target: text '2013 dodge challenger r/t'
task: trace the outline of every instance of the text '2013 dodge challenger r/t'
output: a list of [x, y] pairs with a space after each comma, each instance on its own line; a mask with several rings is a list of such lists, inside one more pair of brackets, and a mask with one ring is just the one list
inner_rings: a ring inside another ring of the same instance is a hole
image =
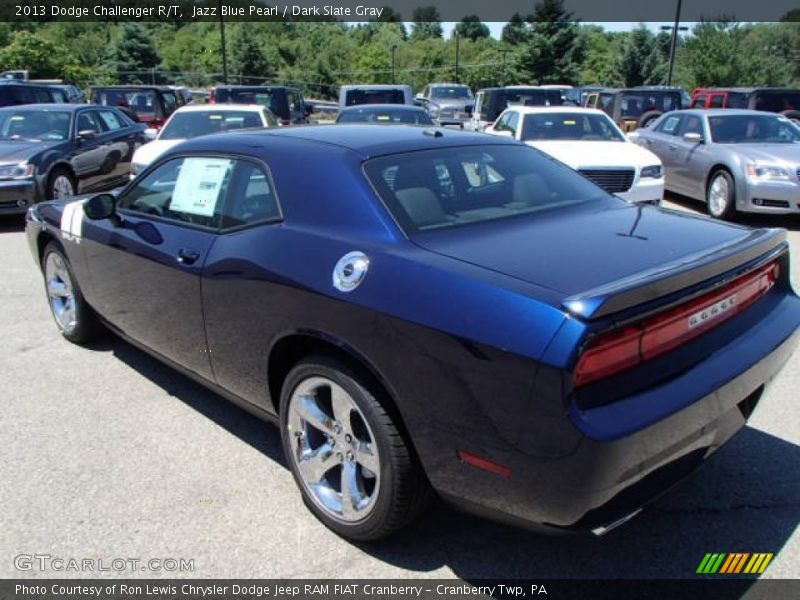
[[388, 535], [417, 517], [435, 495], [467, 510], [519, 524], [557, 530], [607, 531], [701, 464], [743, 427], [766, 387], [795, 349], [800, 323], [800, 300], [790, 286], [788, 249], [783, 230], [748, 228], [622, 201], [538, 150], [510, 139], [432, 128], [341, 125], [198, 137], [169, 150], [118, 193], [40, 203], [27, 213], [27, 233], [33, 255], [43, 271], [48, 302], [63, 337], [80, 344], [108, 328], [232, 401], [279, 425], [286, 457], [307, 506], [326, 526], [353, 540], [369, 540]]

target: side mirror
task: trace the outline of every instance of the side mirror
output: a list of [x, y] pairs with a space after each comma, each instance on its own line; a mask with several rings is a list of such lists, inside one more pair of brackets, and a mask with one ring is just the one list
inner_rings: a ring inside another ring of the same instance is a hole
[[492, 132], [496, 135], [513, 138], [515, 133], [507, 129], [496, 130], [496, 129]]
[[97, 132], [93, 130], [82, 130], [77, 132], [77, 139], [82, 140], [89, 140], [97, 138], [98, 136]]
[[683, 135], [683, 138], [686, 142], [699, 144], [705, 142], [702, 134], [694, 132], [690, 132]]
[[425, 96], [421, 94], [417, 94], [414, 98], [414, 99], [416, 102], [425, 103], [427, 100]]
[[147, 128], [144, 132], [144, 136], [148, 141], [152, 141], [155, 140], [158, 134], [158, 130], [154, 128]]
[[85, 215], [91, 220], [100, 220], [112, 218], [115, 214], [116, 199], [114, 195], [106, 193], [91, 197], [83, 205]]

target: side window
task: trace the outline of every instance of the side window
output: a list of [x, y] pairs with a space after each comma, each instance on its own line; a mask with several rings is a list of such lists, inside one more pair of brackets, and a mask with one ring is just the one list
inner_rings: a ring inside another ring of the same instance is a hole
[[99, 116], [105, 126], [107, 131], [115, 131], [125, 126], [125, 125], [117, 116], [114, 112], [107, 110], [103, 111], [99, 111]]
[[263, 121], [270, 127], [277, 127], [277, 121], [275, 117], [272, 112], [265, 108], [262, 111], [263, 117]]
[[698, 133], [702, 134], [703, 130], [701, 118], [695, 115], [683, 115], [682, 122], [678, 130], [678, 135], [682, 136], [688, 133]]
[[19, 105], [28, 104], [34, 102], [34, 98], [29, 87], [16, 86], [12, 86], [12, 95], [14, 100], [14, 104]]
[[258, 222], [280, 219], [281, 215], [272, 184], [268, 175], [262, 167], [255, 163], [241, 159], [237, 164], [232, 177], [222, 218], [222, 228], [226, 229]]
[[670, 135], [677, 135], [678, 127], [680, 123], [681, 118], [676, 115], [672, 115], [663, 120], [656, 129], [659, 133]]
[[102, 126], [98, 117], [97, 111], [93, 111], [83, 111], [78, 114], [76, 125], [76, 132], [88, 131], [92, 131], [100, 135], [104, 131]]
[[489, 116], [488, 104], [486, 96], [484, 92], [479, 93], [476, 101], [476, 105], [475, 112], [477, 112], [482, 120], [488, 120]]
[[510, 117], [511, 112], [506, 112], [499, 117], [494, 126], [495, 131], [503, 131], [508, 130], [508, 124]]
[[171, 115], [177, 108], [177, 100], [175, 94], [171, 92], [167, 92], [162, 95], [165, 114], [164, 112], [164, 117]]
[[593, 94], [589, 94], [586, 100], [585, 105], [585, 106], [593, 108], [597, 107], [599, 96], [598, 94], [594, 93]]
[[706, 105], [707, 101], [707, 97], [704, 95], [700, 95], [695, 98], [691, 104], [691, 107], [695, 107], [704, 108]]
[[234, 159], [203, 157], [185, 157], [171, 160], [159, 166], [141, 179], [119, 200], [118, 207], [123, 210], [170, 219], [198, 226], [215, 228], [219, 225], [222, 202], [229, 184], [235, 163]]
[[724, 94], [713, 94], [710, 99], [710, 108], [720, 108], [724, 106]]
[[507, 123], [506, 130], [510, 131], [512, 134], [516, 135], [517, 128], [519, 123], [519, 113], [515, 111], [509, 112], [509, 117]]

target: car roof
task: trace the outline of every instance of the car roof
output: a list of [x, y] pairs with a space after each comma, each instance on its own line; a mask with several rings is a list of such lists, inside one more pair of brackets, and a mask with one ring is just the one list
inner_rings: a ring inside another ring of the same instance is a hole
[[153, 90], [173, 92], [176, 90], [173, 87], [165, 85], [146, 85], [133, 84], [129, 85], [96, 85], [90, 86], [91, 90], [109, 89], [116, 90]]
[[584, 107], [579, 107], [567, 105], [545, 106], [517, 106], [511, 105], [505, 110], [515, 110], [525, 115], [529, 114], [552, 113], [580, 113], [606, 115], [606, 113], [599, 109]]
[[699, 116], [765, 116], [780, 117], [780, 114], [771, 112], [745, 109], [717, 108], [693, 108], [679, 111], [672, 111], [678, 114], [695, 114]]
[[224, 103], [222, 104], [192, 104], [183, 106], [178, 109], [172, 114], [192, 112], [228, 112], [233, 111], [240, 112], [244, 111], [259, 112], [263, 111], [266, 107], [256, 104], [234, 104]]
[[90, 108], [95, 108], [106, 109], [110, 107], [100, 105], [86, 104], [56, 103], [34, 103], [32, 104], [26, 104], [10, 106], [0, 107], [0, 111], [28, 110], [32, 109], [44, 112], [75, 112], [81, 109]]
[[277, 142], [276, 138], [290, 139], [313, 146], [317, 150], [332, 152], [346, 150], [354, 152], [365, 158], [411, 151], [450, 147], [484, 145], [519, 145], [516, 141], [507, 138], [480, 133], [418, 125], [397, 125], [385, 128], [377, 137], [375, 126], [367, 124], [340, 124], [336, 125], [312, 125], [229, 133], [224, 136], [206, 136], [195, 138], [181, 145], [184, 150], [200, 152], [219, 150], [219, 144], [224, 142], [227, 148], [252, 148], [257, 154], [258, 140], [264, 141], [264, 146]]
[[756, 92], [783, 92], [800, 93], [800, 89], [787, 87], [706, 87], [702, 88], [697, 88], [696, 92], [697, 94], [719, 92], [733, 92], [749, 94]]
[[409, 88], [412, 86], [405, 84], [347, 84], [340, 86], [340, 89], [346, 90], [355, 89], [387, 90], [405, 88]]
[[216, 86], [212, 89], [219, 90], [217, 89], [244, 90], [298, 90], [299, 88], [290, 86], [274, 85], [235, 85], [221, 84]]

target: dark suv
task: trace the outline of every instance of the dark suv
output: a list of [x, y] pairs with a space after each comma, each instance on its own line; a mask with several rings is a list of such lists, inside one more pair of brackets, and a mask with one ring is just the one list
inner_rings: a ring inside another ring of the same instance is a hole
[[117, 107], [130, 117], [135, 116], [138, 121], [146, 124], [151, 128], [158, 130], [175, 110], [185, 104], [181, 95], [173, 88], [166, 86], [150, 86], [127, 85], [123, 86], [93, 86], [90, 91], [90, 101], [95, 104]]
[[621, 129], [626, 132], [632, 131], [640, 127], [647, 127], [657, 118], [666, 112], [683, 108], [683, 98], [682, 91], [676, 88], [656, 87], [636, 87], [624, 89], [606, 88], [591, 93], [587, 96], [585, 106], [600, 109], [607, 113]]
[[209, 103], [257, 104], [268, 107], [280, 121], [282, 125], [302, 124], [308, 122], [308, 116], [314, 106], [306, 104], [301, 92], [298, 88], [279, 86], [239, 86], [229, 85], [215, 87], [210, 94]]
[[64, 103], [68, 102], [67, 95], [62, 89], [47, 85], [31, 84], [11, 79], [0, 81], [0, 106], [12, 106], [39, 103]]
[[691, 108], [738, 108], [780, 113], [792, 119], [800, 119], [800, 89], [786, 88], [698, 88], [693, 91], [691, 104]]
[[488, 125], [492, 124], [505, 109], [512, 105], [539, 106], [562, 105], [563, 99], [561, 90], [553, 88], [533, 86], [509, 86], [497, 88], [484, 88], [477, 92], [470, 121], [466, 124], [466, 128], [475, 131], [483, 131]]

